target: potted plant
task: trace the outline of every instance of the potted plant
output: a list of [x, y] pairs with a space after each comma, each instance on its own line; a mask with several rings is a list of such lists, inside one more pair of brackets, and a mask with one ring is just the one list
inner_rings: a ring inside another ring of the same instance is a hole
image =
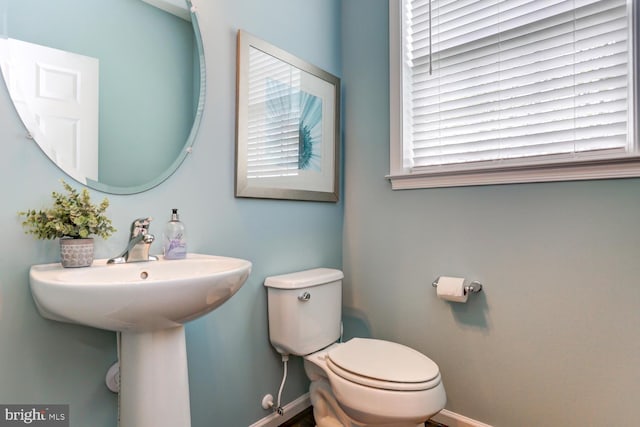
[[106, 197], [99, 205], [95, 205], [91, 202], [89, 192], [85, 187], [80, 193], [63, 180], [60, 180], [67, 194], [52, 192], [53, 206], [43, 210], [29, 210], [18, 213], [25, 218], [22, 224], [27, 234], [31, 234], [40, 239], [60, 238], [61, 260], [63, 267], [81, 267], [90, 266], [93, 261], [93, 252], [94, 245], [92, 236], [96, 235], [107, 239], [115, 230], [110, 219], [104, 214], [110, 203]]

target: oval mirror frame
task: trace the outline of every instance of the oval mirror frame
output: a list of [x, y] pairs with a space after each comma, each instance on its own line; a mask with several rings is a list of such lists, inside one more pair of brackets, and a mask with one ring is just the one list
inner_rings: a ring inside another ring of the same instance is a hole
[[[199, 92], [197, 96], [197, 104], [192, 125], [187, 137], [175, 160], [163, 171], [156, 177], [144, 183], [128, 186], [119, 186], [111, 185], [92, 180], [87, 178], [85, 183], [68, 173], [42, 150], [52, 163], [73, 180], [92, 189], [110, 194], [127, 195], [140, 193], [151, 189], [157, 186], [174, 174], [191, 152], [202, 119], [206, 89], [206, 70], [202, 38], [198, 21], [196, 8], [193, 4], [192, 0], [184, 0], [187, 5], [191, 19], [192, 26], [199, 69]], [[27, 138], [33, 138], [21, 118]], [[4, 84], [6, 87], [6, 82], [3, 77]], [[37, 149], [42, 149], [39, 145]], [[8, 93], [11, 91], [7, 88]]]

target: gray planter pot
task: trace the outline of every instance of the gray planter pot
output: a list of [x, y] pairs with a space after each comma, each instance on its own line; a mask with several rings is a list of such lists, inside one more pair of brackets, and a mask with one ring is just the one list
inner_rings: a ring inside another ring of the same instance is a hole
[[60, 244], [61, 262], [63, 267], [69, 267], [73, 268], [80, 267], [87, 267], [92, 264], [94, 257], [94, 243], [93, 238], [80, 239], [66, 238], [60, 238]]

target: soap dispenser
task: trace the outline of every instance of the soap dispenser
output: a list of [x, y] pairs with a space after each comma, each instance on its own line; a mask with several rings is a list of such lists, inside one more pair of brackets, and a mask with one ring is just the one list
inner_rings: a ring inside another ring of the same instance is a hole
[[187, 250], [185, 228], [183, 224], [179, 219], [178, 213], [178, 209], [172, 209], [172, 214], [171, 219], [166, 226], [163, 235], [163, 243], [164, 259], [182, 259], [186, 257]]

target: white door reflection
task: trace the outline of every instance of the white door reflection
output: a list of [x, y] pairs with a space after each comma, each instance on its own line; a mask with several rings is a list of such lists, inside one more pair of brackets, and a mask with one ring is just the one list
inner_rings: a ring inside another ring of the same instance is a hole
[[99, 59], [14, 39], [0, 39], [0, 59], [5, 80], [8, 84], [10, 93], [19, 114], [31, 136], [38, 142], [45, 153], [79, 182], [86, 183], [86, 178], [98, 180], [99, 94]]

